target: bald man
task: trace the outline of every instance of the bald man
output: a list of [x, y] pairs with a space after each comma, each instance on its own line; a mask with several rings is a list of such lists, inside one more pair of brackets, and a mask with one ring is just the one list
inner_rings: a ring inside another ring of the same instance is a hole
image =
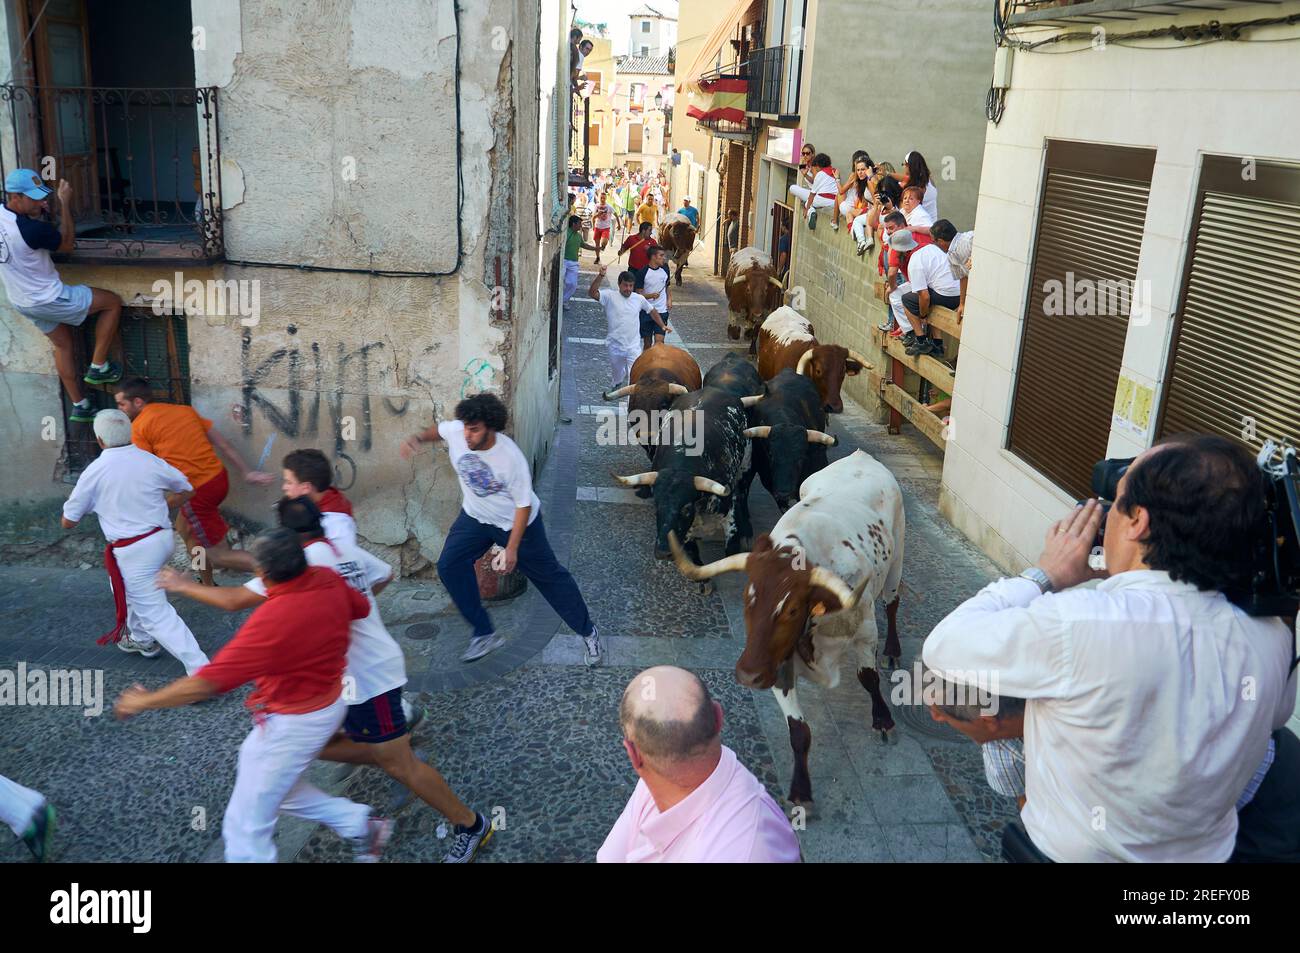
[[721, 742], [723, 711], [698, 676], [681, 668], [661, 666], [645, 670], [630, 682], [621, 698], [620, 717], [626, 753], [640, 779], [627, 805], [596, 856], [599, 862], [710, 862], [726, 863], [799, 862], [799, 842], [784, 814], [763, 786]]

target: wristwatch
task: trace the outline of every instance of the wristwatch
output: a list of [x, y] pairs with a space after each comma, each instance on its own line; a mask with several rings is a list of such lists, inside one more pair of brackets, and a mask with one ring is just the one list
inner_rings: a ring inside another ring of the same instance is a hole
[[1035, 566], [1026, 569], [1019, 574], [1019, 578], [1025, 578], [1037, 584], [1043, 594], [1054, 592], [1054, 587], [1050, 578], [1043, 570]]

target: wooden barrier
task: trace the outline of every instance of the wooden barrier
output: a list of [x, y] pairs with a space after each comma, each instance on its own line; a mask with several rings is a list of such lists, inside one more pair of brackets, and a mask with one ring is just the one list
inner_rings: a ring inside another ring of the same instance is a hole
[[[888, 376], [871, 373], [872, 385], [890, 408], [889, 433], [899, 433], [905, 418], [942, 450], [945, 446], [947, 429], [942, 419], [929, 411], [901, 386], [908, 369], [950, 395], [955, 388], [955, 372], [951, 367], [928, 355], [908, 356], [901, 341], [873, 328], [873, 340], [887, 357], [890, 370]], [[946, 353], [954, 353], [953, 342], [960, 340], [961, 325], [954, 311], [946, 308], [932, 307], [926, 321], [946, 338]], [[877, 279], [874, 286], [877, 298], [888, 302], [884, 279]]]

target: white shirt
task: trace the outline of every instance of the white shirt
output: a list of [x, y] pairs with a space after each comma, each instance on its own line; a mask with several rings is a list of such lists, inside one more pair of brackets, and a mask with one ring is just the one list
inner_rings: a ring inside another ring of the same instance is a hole
[[938, 220], [937, 203], [937, 199], [938, 191], [932, 180], [927, 183], [920, 208], [924, 208], [930, 217], [930, 224]]
[[506, 435], [497, 432], [492, 448], [485, 451], [470, 451], [464, 436], [464, 424], [458, 420], [438, 423], [439, 434], [445, 441], [462, 490], [462, 508], [470, 517], [482, 523], [496, 526], [508, 532], [512, 529], [517, 509], [531, 506], [529, 525], [536, 519], [540, 511], [540, 501], [533, 489], [527, 460], [514, 442]]
[[1286, 685], [1292, 639], [1281, 620], [1251, 618], [1218, 593], [1202, 592], [1157, 570], [1123, 572], [1092, 588], [1042, 595], [1034, 582], [1017, 578], [994, 582], [942, 620], [923, 644], [923, 662], [942, 676], [969, 683], [972, 671], [996, 674], [995, 694], [1027, 699], [1024, 723], [1027, 804], [1021, 818], [1034, 844], [1055, 861], [1224, 862], [1232, 852], [1237, 828], [1235, 803], [1265, 756], [1271, 731], [1284, 725], [1295, 705], [1295, 687]]
[[[366, 618], [351, 621], [346, 675], [352, 679], [355, 690], [347, 700], [349, 704], [359, 704], [407, 684], [403, 653], [382, 622], [372, 588], [376, 584], [390, 578], [394, 572], [388, 564], [355, 545], [349, 546], [331, 540], [312, 542], [304, 551], [308, 565], [328, 567], [336, 571], [355, 589], [366, 597], [370, 605], [370, 611]], [[255, 577], [244, 584], [247, 589], [263, 597], [268, 594], [261, 578]]]
[[344, 548], [357, 546], [357, 527], [354, 517], [342, 512], [327, 512], [321, 514], [321, 521], [326, 537], [337, 545]]
[[639, 315], [643, 312], [649, 313], [655, 307], [641, 293], [633, 292], [625, 298], [619, 291], [603, 287], [599, 292], [599, 299], [606, 315], [608, 328], [606, 343], [629, 349], [639, 350], [641, 346]]
[[814, 196], [822, 194], [831, 195], [837, 197], [839, 189], [839, 184], [836, 178], [824, 169], [817, 173], [812, 182], [810, 191]]
[[[651, 305], [662, 314], [666, 310], [666, 298], [663, 293], [669, 283], [669, 275], [667, 265], [660, 268], [647, 268], [645, 275], [643, 288], [637, 293], [645, 297], [647, 301], [651, 301]], [[659, 295], [653, 301], [647, 296], [651, 294]]]
[[948, 257], [950, 268], [954, 277], [958, 279], [969, 277], [970, 271], [968, 264], [972, 258], [973, 246], [973, 231], [958, 232], [949, 244]]
[[[52, 261], [50, 249], [44, 248], [33, 248], [26, 241], [20, 228], [19, 217], [5, 206], [0, 205], [0, 275], [11, 303], [19, 309], [53, 302], [65, 289]], [[22, 227], [33, 231], [48, 233], [53, 226], [25, 217]]]
[[904, 213], [906, 221], [908, 226], [930, 226], [934, 224], [934, 220], [923, 204], [915, 206], [910, 213]]
[[946, 254], [934, 244], [920, 246], [912, 252], [907, 264], [907, 276], [913, 294], [927, 289], [933, 294], [957, 297], [960, 293], [960, 283], [953, 277]]
[[171, 525], [165, 493], [189, 491], [193, 488], [181, 472], [155, 455], [131, 445], [106, 449], [83, 471], [63, 508], [63, 517], [77, 523], [89, 512], [95, 512], [107, 540], [111, 542], [137, 536], [159, 527], [165, 528]]

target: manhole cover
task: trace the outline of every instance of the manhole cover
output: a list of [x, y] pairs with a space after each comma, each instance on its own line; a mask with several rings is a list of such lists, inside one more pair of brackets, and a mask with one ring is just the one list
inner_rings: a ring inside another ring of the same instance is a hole
[[439, 632], [439, 626], [431, 622], [420, 622], [409, 625], [403, 634], [406, 638], [414, 640], [429, 640], [434, 638]]
[[948, 743], [969, 743], [968, 739], [959, 732], [945, 724], [934, 721], [925, 705], [899, 705], [890, 707], [895, 720], [909, 730]]

